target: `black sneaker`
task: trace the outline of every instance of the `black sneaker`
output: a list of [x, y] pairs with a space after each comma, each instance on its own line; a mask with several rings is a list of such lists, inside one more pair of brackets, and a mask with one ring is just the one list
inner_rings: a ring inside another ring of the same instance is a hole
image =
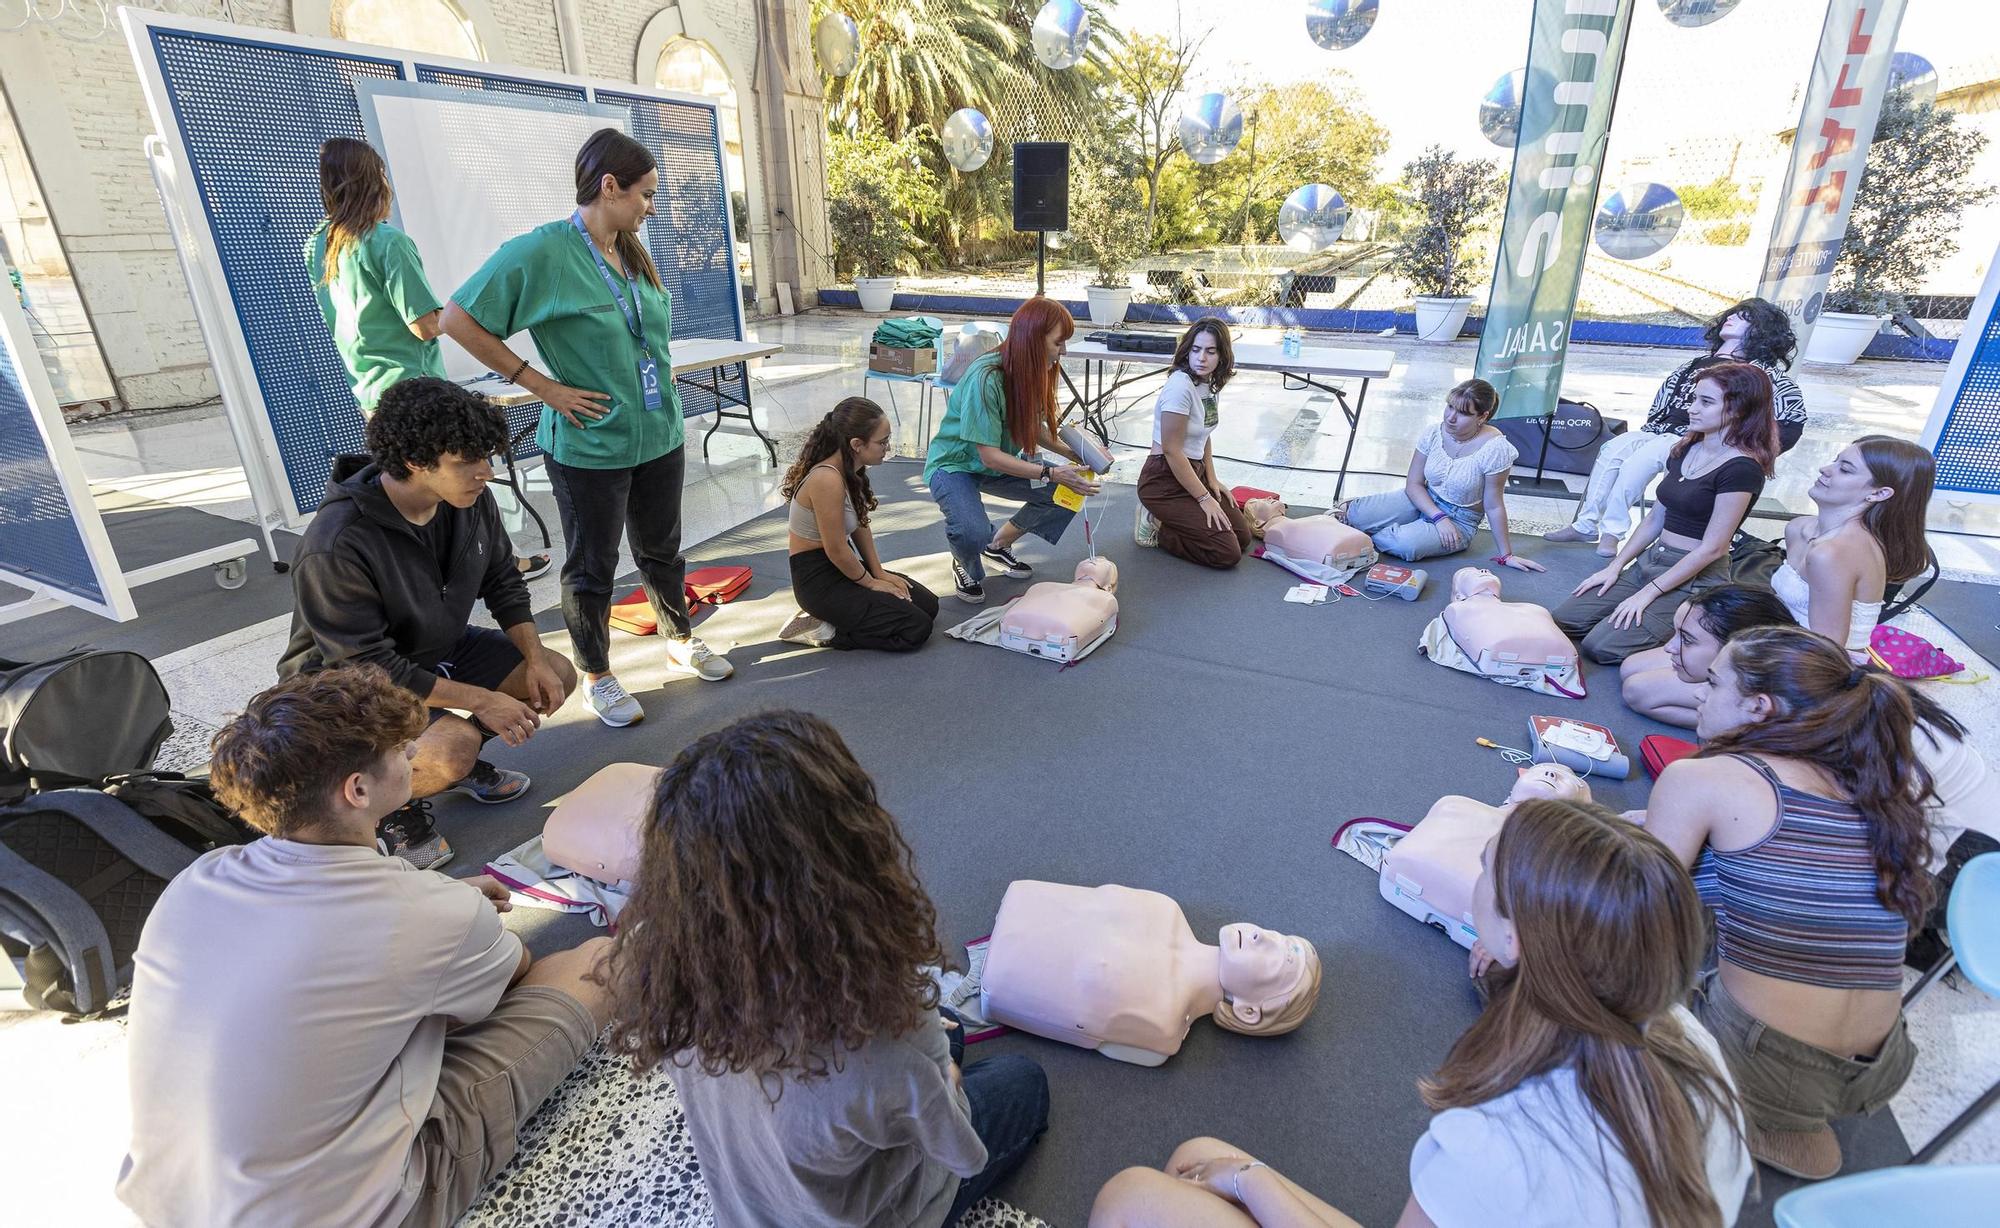
[[983, 557], [995, 565], [1007, 575], [1018, 577], [1031, 575], [1033, 570], [1031, 566], [1018, 558], [1009, 549], [990, 546], [982, 551]]
[[449, 862], [455, 855], [446, 841], [436, 830], [431, 817], [431, 803], [427, 800], [414, 800], [379, 821], [377, 829], [377, 847], [384, 855], [400, 857], [417, 869], [435, 869]]
[[952, 569], [957, 597], [969, 604], [982, 604], [985, 599], [983, 585], [980, 581], [973, 579], [970, 573], [955, 557], [952, 562]]

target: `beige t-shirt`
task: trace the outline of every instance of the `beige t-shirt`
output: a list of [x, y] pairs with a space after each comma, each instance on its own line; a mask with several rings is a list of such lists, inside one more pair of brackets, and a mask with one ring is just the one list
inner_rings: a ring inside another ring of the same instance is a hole
[[268, 839], [206, 853], [171, 883], [145, 924], [136, 956], [128, 1041], [132, 1136], [116, 1193], [150, 1225], [398, 1224], [420, 1192], [408, 1167], [412, 1145], [435, 1096], [448, 1020], [477, 1021], [494, 1009], [519, 963], [522, 946], [477, 889], [365, 848]]

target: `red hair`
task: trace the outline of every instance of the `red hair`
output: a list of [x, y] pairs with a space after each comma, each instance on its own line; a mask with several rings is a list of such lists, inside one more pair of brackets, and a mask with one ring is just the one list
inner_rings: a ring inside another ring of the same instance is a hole
[[1056, 372], [1046, 334], [1059, 328], [1061, 340], [1066, 341], [1075, 334], [1074, 318], [1059, 301], [1038, 296], [1027, 300], [1013, 314], [1000, 353], [1006, 404], [1007, 433], [1019, 451], [1035, 448], [1043, 425], [1053, 434], [1057, 425]]
[[[1779, 439], [1773, 404], [1772, 383], [1764, 371], [1749, 362], [1725, 362], [1707, 368], [1700, 373], [1696, 382], [1714, 382], [1721, 393], [1725, 416], [1722, 441], [1756, 461], [1767, 478], [1774, 476], [1775, 460], [1779, 452]], [[1702, 438], [1704, 432], [1689, 429], [1672, 451], [1672, 456], [1682, 453]]]

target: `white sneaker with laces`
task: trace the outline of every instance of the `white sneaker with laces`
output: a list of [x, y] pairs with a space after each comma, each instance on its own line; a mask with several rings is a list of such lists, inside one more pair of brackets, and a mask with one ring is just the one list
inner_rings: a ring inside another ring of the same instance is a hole
[[781, 631], [779, 640], [810, 647], [826, 647], [836, 635], [831, 626], [803, 611], [799, 611], [792, 617]]
[[615, 676], [608, 674], [588, 684], [586, 695], [589, 706], [603, 723], [612, 727], [625, 727], [643, 720], [644, 712], [639, 703], [626, 692]]
[[698, 637], [690, 636], [687, 640], [663, 639], [668, 660], [674, 667], [693, 674], [704, 681], [719, 681], [730, 677], [735, 670], [725, 656], [714, 652]]
[[1134, 540], [1136, 545], [1147, 548], [1156, 548], [1158, 544], [1159, 521], [1142, 503], [1138, 508], [1134, 532]]

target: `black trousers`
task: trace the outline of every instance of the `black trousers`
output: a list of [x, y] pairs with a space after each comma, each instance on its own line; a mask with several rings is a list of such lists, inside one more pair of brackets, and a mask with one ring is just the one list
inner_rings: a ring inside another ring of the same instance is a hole
[[681, 517], [685, 448], [678, 449], [632, 468], [598, 469], [570, 467], [549, 459], [545, 461], [565, 538], [566, 554], [561, 571], [563, 612], [578, 668], [593, 675], [608, 672], [609, 618], [622, 529], [641, 576], [642, 586], [659, 620], [661, 633], [683, 639], [692, 633], [684, 592], [685, 560], [681, 550]]
[[790, 567], [795, 599], [800, 607], [836, 630], [830, 646], [841, 649], [874, 649], [892, 652], [915, 651], [930, 637], [939, 608], [938, 598], [916, 581], [893, 572], [909, 585], [910, 601], [863, 587], [840, 572], [821, 548], [790, 555]]

